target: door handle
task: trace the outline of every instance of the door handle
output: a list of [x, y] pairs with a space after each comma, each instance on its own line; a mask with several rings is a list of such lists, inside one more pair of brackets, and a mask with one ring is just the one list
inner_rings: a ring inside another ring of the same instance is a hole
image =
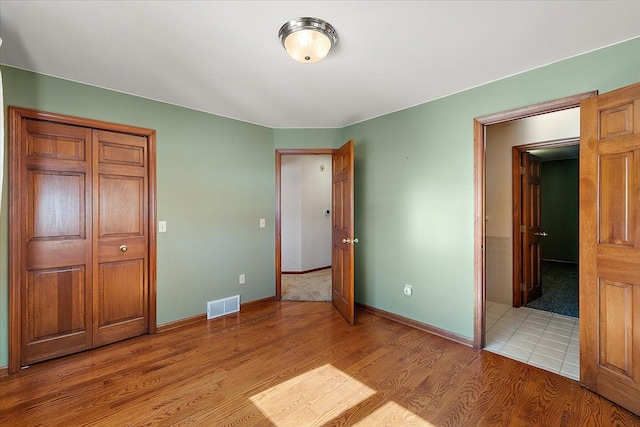
[[348, 238], [344, 238], [346, 239], [342, 239], [342, 242], [346, 244], [357, 244], [359, 242], [358, 238], [355, 238], [352, 240]]
[[541, 232], [534, 232], [535, 237], [536, 236], [547, 237], [548, 235], [549, 234], [543, 231]]
[[119, 251], [123, 253], [127, 251], [127, 249], [128, 249], [126, 245], [122, 245], [119, 247]]

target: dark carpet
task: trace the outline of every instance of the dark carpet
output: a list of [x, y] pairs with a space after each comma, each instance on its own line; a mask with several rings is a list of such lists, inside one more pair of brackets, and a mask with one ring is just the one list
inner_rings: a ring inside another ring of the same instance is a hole
[[577, 264], [555, 262], [551, 261], [542, 261], [541, 268], [542, 296], [526, 305], [528, 307], [578, 318], [579, 314], [578, 268]]

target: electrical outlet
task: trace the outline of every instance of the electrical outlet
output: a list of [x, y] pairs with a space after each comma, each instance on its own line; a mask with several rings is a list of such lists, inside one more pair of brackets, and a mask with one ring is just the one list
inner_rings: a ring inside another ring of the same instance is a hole
[[239, 277], [239, 283], [240, 285], [245, 284], [245, 274], [240, 274]]
[[407, 284], [405, 284], [404, 287], [404, 295], [409, 296], [413, 295], [412, 294], [412, 286]]

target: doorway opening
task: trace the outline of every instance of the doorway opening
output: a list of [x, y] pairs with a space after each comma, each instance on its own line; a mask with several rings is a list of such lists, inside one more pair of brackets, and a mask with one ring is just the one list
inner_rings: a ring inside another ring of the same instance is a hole
[[289, 154], [281, 157], [280, 175], [281, 179], [280, 216], [281, 242], [281, 301], [300, 301], [323, 302], [331, 301], [332, 228], [331, 219], [331, 204], [332, 160], [331, 155], [301, 155]]
[[[575, 318], [579, 318], [578, 289], [578, 269], [579, 141], [578, 137], [560, 140], [513, 147], [512, 183], [513, 191], [513, 307], [524, 306]], [[538, 173], [537, 183], [530, 183], [532, 165], [536, 166]]]
[[[520, 234], [520, 227], [524, 224], [519, 224], [518, 233], [514, 234], [513, 226], [514, 205], [510, 202], [505, 218], [500, 218], [488, 213], [487, 208], [493, 196], [486, 191], [492, 178], [493, 168], [487, 168], [487, 150], [490, 146], [488, 139], [489, 126], [512, 123], [521, 119], [539, 117], [549, 113], [562, 112], [579, 106], [582, 100], [595, 96], [596, 92], [586, 93], [481, 117], [474, 121], [475, 194], [476, 195], [475, 212], [476, 217], [475, 236], [475, 294], [476, 302], [474, 347], [479, 349], [485, 348], [487, 333], [487, 308], [493, 304], [488, 298], [487, 277], [490, 272], [487, 263], [487, 256], [491, 244], [495, 243], [487, 232], [493, 225], [497, 225], [509, 228], [503, 236], [508, 237], [507, 246], [510, 252], [515, 250], [508, 240]], [[511, 162], [512, 158], [528, 150], [509, 150], [506, 154], [509, 172], [507, 179], [507, 192], [512, 193], [511, 181]], [[504, 306], [509, 311], [514, 304], [513, 275], [507, 275], [506, 290], [510, 293]], [[550, 146], [546, 147], [527, 147], [532, 149], [552, 148], [554, 143], [560, 145], [570, 145], [569, 141], [540, 138], [536, 141], [551, 141]], [[517, 254], [509, 253], [506, 263], [511, 268], [513, 257]], [[517, 359], [527, 362], [527, 356], [520, 355]], [[520, 145], [513, 141], [509, 141], [509, 147]], [[575, 379], [579, 379], [579, 372], [574, 372]], [[579, 350], [575, 356], [579, 358]], [[576, 336], [572, 331], [571, 337]], [[579, 139], [579, 135], [572, 143]], [[517, 294], [521, 295], [519, 288]]]
[[354, 246], [359, 241], [354, 235], [354, 141], [350, 140], [337, 149], [324, 149], [306, 150], [302, 149], [282, 150], [276, 150], [276, 301], [282, 300], [282, 156], [295, 154], [320, 155], [331, 155], [331, 206], [330, 211], [331, 227], [331, 302], [350, 325], [355, 325], [354, 278]]
[[[276, 298], [277, 302], [283, 300], [283, 280], [285, 291], [284, 299], [312, 296], [321, 300], [327, 290], [329, 302], [331, 298], [331, 275], [324, 274], [331, 266], [331, 206], [317, 205], [315, 202], [303, 209], [303, 189], [300, 185], [303, 173], [314, 174], [309, 180], [311, 186], [328, 192], [330, 204], [331, 190], [331, 182], [330, 177], [326, 189], [321, 182], [325, 176], [331, 177], [331, 156], [334, 150], [330, 149], [288, 149], [276, 151]], [[302, 259], [303, 241], [305, 237], [302, 231], [303, 210], [314, 210], [317, 218], [309, 225], [310, 232], [315, 235], [310, 250], [312, 257], [311, 264], [303, 264]], [[323, 220], [328, 221], [328, 236], [324, 235], [322, 226]], [[328, 237], [328, 254], [324, 254], [323, 245]], [[305, 285], [312, 285], [315, 289], [305, 289]], [[318, 163], [316, 169], [312, 164]]]
[[[489, 126], [487, 141], [486, 268], [486, 340], [484, 349], [579, 381], [580, 359], [580, 344], [578, 314], [578, 169], [579, 139], [575, 137], [506, 147]], [[542, 128], [536, 134], [579, 134], [579, 109], [570, 109], [511, 122], [507, 126], [535, 125]], [[506, 142], [514, 144], [526, 139], [526, 135], [511, 132]]]

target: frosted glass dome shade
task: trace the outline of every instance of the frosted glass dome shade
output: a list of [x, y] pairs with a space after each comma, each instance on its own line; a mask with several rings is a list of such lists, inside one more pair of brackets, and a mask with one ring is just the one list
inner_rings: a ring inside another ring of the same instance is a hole
[[282, 44], [290, 57], [298, 62], [305, 63], [314, 63], [320, 61], [325, 58], [333, 46], [337, 41], [337, 34], [331, 25], [323, 21], [316, 18], [299, 18], [290, 21], [283, 25], [279, 32], [279, 36]]

